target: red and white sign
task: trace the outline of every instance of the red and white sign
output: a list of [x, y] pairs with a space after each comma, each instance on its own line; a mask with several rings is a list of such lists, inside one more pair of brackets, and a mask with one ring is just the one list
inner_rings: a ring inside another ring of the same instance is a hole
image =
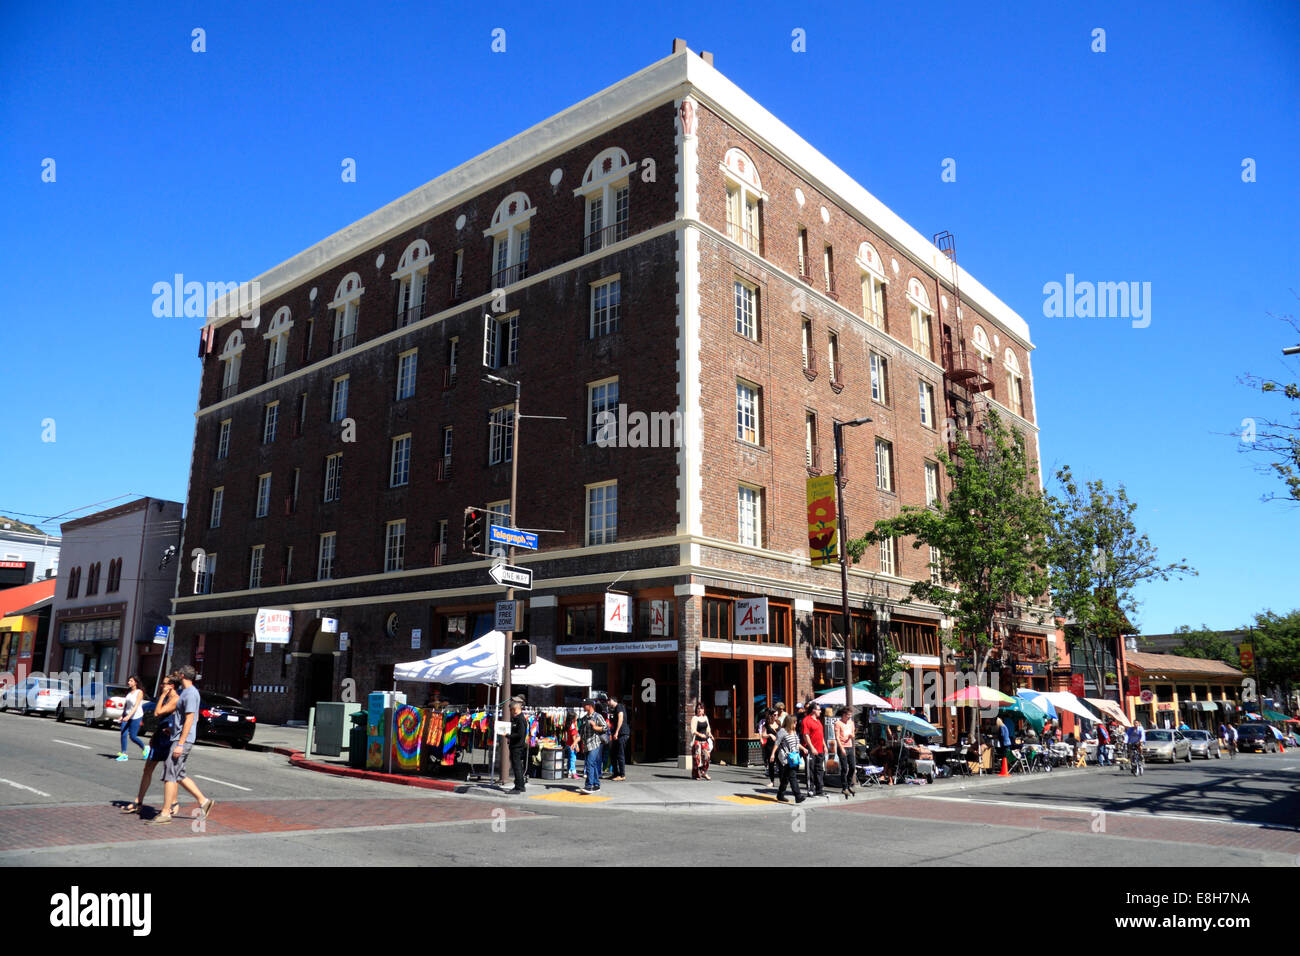
[[734, 632], [737, 636], [744, 635], [763, 635], [768, 633], [768, 601], [766, 597], [749, 599], [738, 599], [735, 604], [735, 628]]
[[1130, 675], [1128, 679], [1129, 681], [1129, 696], [1137, 696], [1140, 694], [1139, 679], [1137, 675]]
[[258, 610], [255, 625], [255, 640], [260, 643], [273, 644], [285, 644], [289, 642], [292, 631], [292, 612], [288, 610], [262, 608]]
[[650, 601], [650, 636], [667, 636], [669, 632], [667, 620], [669, 601]]
[[631, 633], [630, 606], [630, 595], [606, 592], [605, 599], [605, 630], [614, 632]]
[[0, 568], [26, 568], [26, 562], [16, 561], [0, 561]]
[[1140, 694], [1140, 698], [1143, 703], [1149, 703], [1154, 699], [1154, 695], [1152, 691], [1148, 689], [1149, 690], [1142, 690]]

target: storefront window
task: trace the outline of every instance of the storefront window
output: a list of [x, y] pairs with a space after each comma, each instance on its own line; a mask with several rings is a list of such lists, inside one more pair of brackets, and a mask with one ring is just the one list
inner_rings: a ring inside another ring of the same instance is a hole
[[704, 598], [703, 607], [702, 637], [706, 640], [716, 640], [727, 641], [731, 640], [732, 624], [732, 602], [726, 599], [714, 598]]
[[562, 643], [593, 643], [601, 640], [605, 637], [603, 611], [603, 606], [595, 604], [569, 606], [564, 608], [565, 622]]

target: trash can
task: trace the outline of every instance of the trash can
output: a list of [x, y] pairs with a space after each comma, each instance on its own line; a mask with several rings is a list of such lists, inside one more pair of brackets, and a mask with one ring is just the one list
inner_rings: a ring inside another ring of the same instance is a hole
[[540, 753], [540, 779], [556, 780], [563, 778], [564, 752], [562, 748], [541, 748]]
[[367, 740], [367, 713], [363, 710], [349, 715], [352, 723], [349, 735], [349, 754], [348, 761], [349, 767], [357, 769], [365, 769]]

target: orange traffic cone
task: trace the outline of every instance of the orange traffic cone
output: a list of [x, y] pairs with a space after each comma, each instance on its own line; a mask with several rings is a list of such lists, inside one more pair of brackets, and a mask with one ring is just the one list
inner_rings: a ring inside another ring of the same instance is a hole
[[1006, 757], [1005, 759], [1005, 755], [1001, 760], [1001, 768], [999, 772], [998, 776], [1009, 776]]

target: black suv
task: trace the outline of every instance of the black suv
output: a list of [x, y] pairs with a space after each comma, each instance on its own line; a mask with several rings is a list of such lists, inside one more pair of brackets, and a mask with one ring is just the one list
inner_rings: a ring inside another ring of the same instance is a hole
[[1253, 751], [1258, 750], [1264, 753], [1277, 753], [1280, 749], [1280, 744], [1269, 725], [1262, 723], [1244, 723], [1237, 726], [1237, 746], [1239, 751]]

